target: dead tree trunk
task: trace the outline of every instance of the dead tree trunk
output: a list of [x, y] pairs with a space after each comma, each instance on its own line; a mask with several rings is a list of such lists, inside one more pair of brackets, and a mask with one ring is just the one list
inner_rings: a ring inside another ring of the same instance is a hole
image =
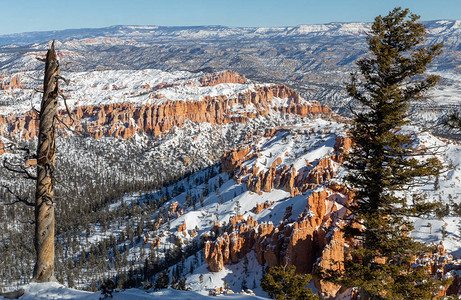
[[56, 281], [54, 274], [55, 244], [55, 226], [54, 203], [54, 179], [55, 157], [55, 126], [57, 118], [57, 108], [59, 92], [58, 86], [59, 78], [59, 65], [53, 43], [47, 53], [45, 65], [44, 88], [44, 94], [41, 102], [37, 154], [37, 175], [35, 199], [35, 233], [34, 242], [36, 253], [36, 262], [33, 274], [33, 281], [40, 282]]

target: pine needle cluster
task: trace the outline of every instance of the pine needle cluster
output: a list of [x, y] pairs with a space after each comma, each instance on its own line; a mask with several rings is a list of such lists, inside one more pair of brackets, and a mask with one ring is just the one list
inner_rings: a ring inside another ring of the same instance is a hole
[[295, 274], [295, 266], [277, 266], [271, 268], [267, 274], [261, 279], [261, 288], [273, 298], [280, 300], [313, 300], [318, 299], [318, 296], [311, 291], [307, 286], [311, 280], [311, 275], [307, 274]]

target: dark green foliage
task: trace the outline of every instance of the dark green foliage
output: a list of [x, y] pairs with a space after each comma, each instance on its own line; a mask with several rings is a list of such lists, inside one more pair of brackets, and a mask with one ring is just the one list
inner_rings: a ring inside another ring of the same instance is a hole
[[169, 277], [167, 273], [163, 272], [162, 272], [157, 275], [157, 278], [155, 282], [155, 289], [164, 289], [168, 288], [169, 282]]
[[111, 279], [107, 279], [100, 287], [101, 293], [102, 296], [99, 299], [113, 298], [113, 293], [115, 288], [115, 284]]
[[349, 208], [352, 221], [345, 228], [346, 237], [353, 238], [356, 245], [349, 250], [352, 259], [345, 261], [345, 273], [333, 275], [334, 281], [348, 287], [359, 287], [362, 299], [429, 299], [441, 283], [423, 272], [412, 269], [411, 265], [413, 258], [427, 250], [422, 244], [413, 240], [409, 234], [414, 227], [407, 217], [427, 214], [437, 207], [438, 203], [427, 203], [421, 195], [412, 195], [411, 202], [402, 192], [410, 187], [422, 183], [427, 176], [437, 176], [441, 169], [440, 162], [434, 158], [419, 160], [417, 156], [424, 154], [412, 146], [413, 136], [398, 131], [402, 126], [408, 123], [408, 106], [411, 101], [420, 100], [440, 79], [436, 76], [422, 76], [431, 60], [441, 53], [442, 45], [420, 46], [427, 36], [425, 26], [417, 22], [420, 17], [409, 13], [408, 9], [396, 8], [384, 17], [377, 17], [367, 38], [371, 55], [361, 59], [357, 63], [361, 74], [353, 74], [347, 89], [348, 94], [360, 103], [364, 109], [359, 112], [353, 112], [355, 116], [350, 134], [355, 145], [346, 159], [346, 165], [350, 171], [347, 180], [351, 188], [356, 189], [356, 203]]
[[177, 279], [174, 277], [173, 277], [171, 285], [171, 288], [178, 290], [187, 290], [186, 287], [186, 278], [182, 277], [184, 278]]
[[289, 266], [287, 267], [272, 267], [269, 271], [261, 280], [261, 288], [273, 298], [280, 300], [281, 299], [286, 299], [309, 300], [318, 299], [318, 296], [313, 293], [307, 286], [311, 279], [311, 275], [307, 274], [295, 274], [295, 266]]

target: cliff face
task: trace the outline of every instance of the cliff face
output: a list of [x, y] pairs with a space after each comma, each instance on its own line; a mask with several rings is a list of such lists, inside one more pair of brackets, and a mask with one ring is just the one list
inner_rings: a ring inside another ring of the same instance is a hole
[[[228, 227], [220, 229], [223, 233], [218, 237], [216, 241], [207, 243], [204, 252], [205, 260], [212, 272], [221, 271], [225, 264], [237, 263], [242, 258], [251, 251], [255, 251], [258, 261], [262, 265], [272, 266], [283, 265], [295, 265], [297, 273], [311, 273], [316, 264], [325, 268], [338, 268], [342, 265], [331, 266], [331, 260], [342, 262], [344, 258], [344, 239], [341, 232], [335, 229], [341, 213], [337, 211], [331, 196], [334, 193], [330, 190], [323, 190], [311, 194], [307, 199], [306, 207], [303, 213], [297, 217], [295, 222], [289, 221], [291, 214], [288, 210], [285, 219], [276, 227], [271, 223], [259, 223], [250, 216], [246, 220], [241, 215], [233, 217]], [[325, 294], [334, 295], [341, 287], [322, 282], [315, 283]], [[327, 235], [328, 231], [334, 234]]]
[[[332, 149], [311, 160], [302, 157], [290, 159], [290, 155], [283, 151], [274, 154], [272, 150], [279, 141], [281, 145], [289, 144], [293, 148], [297, 147], [291, 143], [307, 144], [300, 136], [316, 135], [310, 131], [288, 128], [280, 128], [266, 132], [262, 142], [245, 145], [227, 152], [222, 159], [223, 170], [232, 173], [236, 182], [245, 183], [249, 191], [260, 194], [278, 189], [288, 192], [291, 198], [296, 197], [296, 203], [305, 203], [304, 209], [294, 209], [293, 205], [287, 206], [282, 219], [278, 224], [255, 221], [253, 217], [234, 216], [229, 222], [230, 225], [215, 232], [223, 232], [215, 242], [209, 242], [205, 248], [205, 259], [211, 271], [219, 271], [227, 264], [234, 263], [251, 251], [255, 251], [259, 263], [270, 267], [280, 265], [294, 265], [298, 273], [311, 273], [316, 266], [327, 269], [343, 268], [345, 239], [339, 228], [343, 225], [341, 219], [347, 211], [343, 205], [352, 200], [353, 194], [341, 185], [333, 181], [344, 153], [350, 149], [350, 139], [325, 132], [320, 141]], [[342, 287], [315, 279], [315, 284], [325, 298], [334, 297]], [[259, 214], [270, 208], [274, 204], [267, 200], [253, 208], [252, 213]], [[295, 137], [292, 141], [284, 136], [288, 132]], [[272, 146], [268, 149], [264, 148], [261, 144]], [[317, 149], [316, 143], [311, 147]], [[309, 154], [305, 157], [315, 157]], [[303, 159], [304, 165], [299, 164]], [[333, 261], [339, 262], [333, 265]]]
[[[155, 93], [151, 93], [152, 104], [140, 105], [136, 103], [117, 103], [100, 105], [80, 106], [75, 107], [71, 113], [75, 123], [71, 121], [65, 109], [59, 110], [58, 114], [63, 121], [77, 132], [84, 132], [90, 136], [96, 138], [107, 136], [126, 139], [138, 132], [142, 132], [154, 136], [158, 135], [169, 130], [175, 126], [181, 127], [186, 120], [199, 123], [206, 122], [216, 124], [226, 124], [232, 122], [244, 123], [249, 118], [254, 118], [267, 115], [272, 111], [296, 114], [302, 116], [331, 114], [330, 109], [315, 102], [307, 102], [301, 99], [298, 93], [285, 86], [276, 85], [272, 86], [257, 87], [251, 91], [245, 91], [233, 96], [213, 96], [206, 95], [200, 100], [173, 101]], [[0, 134], [16, 138], [30, 139], [36, 136], [38, 127], [37, 117], [31, 111], [23, 114], [0, 115]], [[247, 79], [227, 73], [222, 73], [219, 75], [209, 76], [201, 80], [202, 84], [215, 85], [226, 81], [239, 82]], [[289, 99], [288, 104], [280, 105], [274, 102], [274, 98]], [[63, 124], [58, 124], [58, 128], [64, 128]], [[248, 107], [255, 108], [247, 111]]]
[[[351, 144], [350, 138], [337, 136], [333, 149], [333, 152], [323, 157], [311, 162], [305, 160], [305, 167], [298, 170], [292, 165], [282, 164], [282, 158], [278, 157], [264, 170], [260, 170], [256, 164], [242, 166], [243, 163], [251, 160], [258, 156], [257, 151], [253, 146], [244, 146], [227, 151], [221, 159], [224, 171], [233, 174], [237, 182], [246, 182], [247, 189], [256, 193], [269, 192], [273, 189], [282, 189], [291, 193], [292, 197], [306, 192], [334, 178], [336, 174], [338, 164], [342, 162], [343, 153], [349, 151]], [[286, 131], [282, 128], [271, 133], [274, 135], [280, 131]], [[342, 192], [348, 194], [349, 192], [342, 188]]]
[[227, 70], [229, 71], [225, 71], [218, 73], [216, 73], [205, 75], [199, 81], [201, 86], [211, 86], [216, 85], [222, 83], [244, 83], [248, 82], [244, 75], [241, 75], [235, 72], [231, 71]]

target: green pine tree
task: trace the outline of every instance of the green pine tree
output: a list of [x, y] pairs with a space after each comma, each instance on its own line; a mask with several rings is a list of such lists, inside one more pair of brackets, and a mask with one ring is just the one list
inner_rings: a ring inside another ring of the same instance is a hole
[[279, 300], [283, 299], [284, 300], [313, 300], [318, 299], [318, 296], [311, 291], [307, 286], [311, 280], [311, 275], [307, 274], [295, 274], [295, 266], [280, 267], [272, 267], [267, 274], [261, 279], [261, 288], [272, 298]]
[[168, 288], [169, 284], [169, 277], [167, 273], [163, 272], [162, 272], [157, 275], [157, 278], [155, 282], [155, 289], [159, 290], [160, 289], [164, 289]]
[[355, 73], [347, 85], [347, 93], [362, 105], [362, 110], [354, 112], [355, 116], [350, 133], [354, 145], [346, 160], [346, 166], [350, 172], [347, 178], [348, 183], [356, 192], [356, 202], [349, 208], [351, 221], [345, 228], [346, 237], [352, 238], [355, 246], [348, 249], [351, 259], [346, 260], [343, 272], [332, 276], [335, 282], [347, 287], [358, 287], [362, 299], [431, 299], [441, 282], [419, 270], [414, 270], [411, 266], [414, 257], [428, 250], [424, 245], [413, 240], [410, 236], [413, 226], [408, 217], [430, 213], [437, 207], [437, 203], [427, 203], [422, 195], [415, 195], [409, 200], [402, 192], [419, 183], [427, 176], [437, 176], [442, 168], [440, 162], [434, 158], [418, 160], [420, 153], [412, 145], [412, 136], [399, 130], [403, 125], [408, 124], [408, 107], [411, 101], [418, 100], [439, 81], [438, 76], [423, 76], [427, 66], [441, 51], [442, 45], [421, 46], [427, 35], [424, 25], [417, 22], [420, 17], [398, 7], [384, 17], [377, 16], [367, 38], [371, 55], [358, 60], [359, 74]]

